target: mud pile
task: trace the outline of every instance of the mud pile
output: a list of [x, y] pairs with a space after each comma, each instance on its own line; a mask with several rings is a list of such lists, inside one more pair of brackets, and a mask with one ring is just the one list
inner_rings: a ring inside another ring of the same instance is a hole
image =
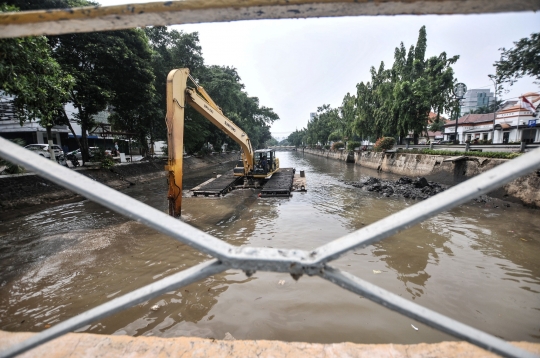
[[449, 186], [435, 182], [429, 181], [423, 177], [412, 179], [408, 177], [402, 177], [395, 181], [381, 179], [373, 177], [363, 177], [360, 181], [352, 182], [343, 182], [366, 191], [381, 193], [384, 197], [397, 196], [413, 199], [422, 200], [426, 199], [447, 189]]

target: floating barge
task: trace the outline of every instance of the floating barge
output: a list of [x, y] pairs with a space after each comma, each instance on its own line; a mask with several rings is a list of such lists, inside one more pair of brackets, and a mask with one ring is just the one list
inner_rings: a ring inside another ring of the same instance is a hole
[[294, 172], [295, 172], [293, 168], [280, 168], [278, 172], [274, 173], [270, 179], [265, 183], [261, 191], [261, 197], [290, 197], [293, 185]]
[[243, 180], [243, 178], [234, 176], [232, 169], [231, 171], [216, 178], [211, 179], [192, 189], [193, 196], [213, 196], [218, 197], [224, 195], [234, 189], [237, 184]]
[[[281, 168], [268, 179], [264, 180], [261, 184], [257, 184], [254, 188], [261, 188], [260, 197], [290, 197], [292, 191], [296, 191], [303, 192], [307, 191], [306, 179], [303, 171], [296, 173], [294, 168]], [[234, 176], [233, 170], [216, 178], [212, 178], [196, 187], [190, 190], [194, 196], [209, 196], [218, 197], [223, 196], [236, 188], [253, 188], [253, 186], [244, 186], [243, 177]]]

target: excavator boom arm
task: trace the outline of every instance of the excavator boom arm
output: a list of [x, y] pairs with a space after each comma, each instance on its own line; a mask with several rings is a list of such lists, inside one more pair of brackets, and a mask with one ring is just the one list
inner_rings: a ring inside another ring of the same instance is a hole
[[250, 140], [246, 133], [226, 117], [202, 87], [196, 84], [198, 89], [204, 97], [199, 96], [194, 89], [187, 87], [187, 79], [191, 77], [187, 68], [171, 70], [167, 78], [167, 111], [166, 120], [168, 135], [168, 164], [165, 168], [168, 173], [169, 192], [168, 190], [169, 212], [171, 216], [179, 217], [181, 213], [183, 162], [184, 111], [186, 101], [196, 110], [220, 129], [241, 146], [243, 153], [244, 172], [246, 175], [253, 170], [254, 164], [253, 151]]
[[221, 113], [222, 112], [215, 109], [206, 101], [202, 97], [197, 94], [195, 90], [191, 88], [186, 88], [186, 100], [190, 105], [211, 122], [219, 128], [237, 143], [240, 145], [244, 154], [243, 159], [245, 172], [246, 174], [253, 169], [253, 152], [250, 140], [246, 133], [240, 129], [240, 128]]

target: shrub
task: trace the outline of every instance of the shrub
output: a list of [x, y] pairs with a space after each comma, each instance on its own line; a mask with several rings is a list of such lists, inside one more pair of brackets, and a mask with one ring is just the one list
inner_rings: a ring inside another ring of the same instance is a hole
[[391, 137], [382, 137], [377, 140], [374, 146], [374, 151], [383, 151], [391, 149], [395, 144], [395, 138]]
[[330, 149], [330, 145], [324, 145], [324, 149], [329, 150]]
[[331, 149], [334, 150], [336, 150], [344, 148], [345, 146], [343, 142], [334, 142], [332, 145]]
[[361, 147], [361, 143], [357, 141], [349, 141], [347, 144], [347, 150], [352, 151], [356, 148], [359, 147]]
[[[16, 164], [10, 162], [1, 158], [0, 159], [0, 167], [6, 166], [5, 167], [5, 168], [1, 174], [19, 174], [24, 172], [25, 170], [24, 168]], [[25, 146], [25, 141], [22, 139], [18, 138], [10, 140], [10, 141], [21, 146]]]
[[106, 154], [104, 150], [100, 148], [100, 150], [94, 153], [93, 156], [92, 161], [95, 162], [100, 162], [102, 167], [103, 168], [107, 169], [113, 167], [115, 164], [114, 160], [109, 156], [107, 155]]

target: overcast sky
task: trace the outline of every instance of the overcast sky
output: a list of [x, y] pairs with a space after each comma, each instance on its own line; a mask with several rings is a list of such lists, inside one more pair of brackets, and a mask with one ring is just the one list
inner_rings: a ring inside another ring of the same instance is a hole
[[[494, 87], [487, 75], [495, 72], [493, 64], [500, 56], [499, 47], [513, 47], [513, 42], [540, 30], [540, 13], [528, 12], [485, 15], [347, 17], [333, 18], [242, 21], [225, 23], [178, 25], [172, 27], [187, 32], [198, 32], [206, 64], [213, 65], [231, 66], [236, 68], [249, 95], [259, 97], [261, 105], [273, 108], [280, 118], [271, 129], [275, 137], [283, 137], [295, 130], [306, 126], [310, 112], [315, 112], [318, 106], [329, 104], [333, 107], [339, 106], [346, 93], [356, 94], [356, 84], [370, 79], [369, 69], [384, 61], [387, 68], [391, 66], [395, 47], [404, 42], [406, 48], [416, 43], [420, 27], [425, 24], [427, 32], [427, 56], [437, 55], [444, 51], [450, 56], [461, 55], [454, 67], [456, 78], [470, 89], [489, 88], [493, 91]], [[504, 94], [503, 99], [515, 98], [527, 92], [540, 90], [531, 78], [524, 78], [510, 88], [510, 92]], [[149, 1], [98, 0], [103, 6]]]

